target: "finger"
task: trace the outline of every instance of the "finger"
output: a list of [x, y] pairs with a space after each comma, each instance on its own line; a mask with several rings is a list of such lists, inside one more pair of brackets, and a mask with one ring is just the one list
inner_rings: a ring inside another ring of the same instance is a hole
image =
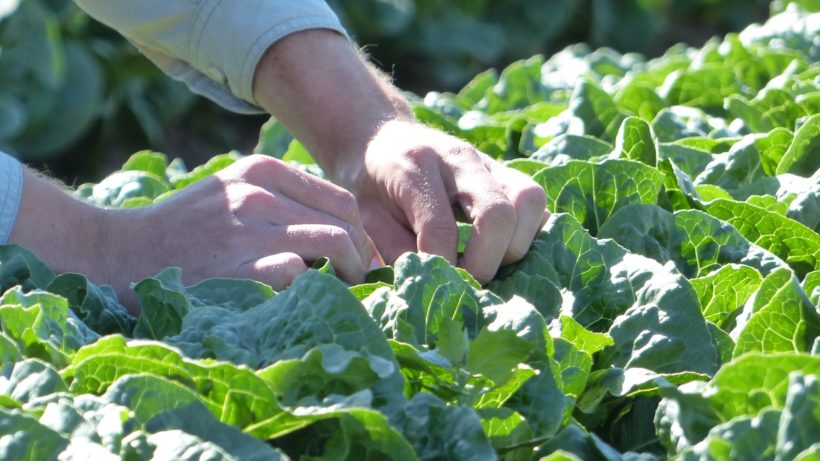
[[358, 284], [364, 281], [365, 274], [370, 265], [371, 259], [363, 263], [358, 252], [349, 235], [344, 229], [335, 226], [302, 224], [298, 225], [277, 226], [273, 230], [272, 239], [278, 242], [276, 247], [287, 248], [280, 251], [292, 252], [298, 255], [305, 261], [314, 261], [326, 256], [330, 259], [339, 277], [351, 284]]
[[411, 160], [415, 167], [402, 175], [398, 190], [398, 199], [400, 206], [404, 211], [411, 228], [416, 235], [416, 244], [419, 251], [441, 256], [452, 264], [456, 263], [458, 236], [456, 221], [451, 206], [451, 201], [444, 184], [437, 157], [433, 151], [422, 151], [413, 156]]
[[405, 225], [398, 221], [387, 211], [381, 208], [374, 211], [365, 211], [363, 217], [367, 229], [381, 257], [381, 263], [393, 264], [403, 253], [417, 251], [417, 243], [415, 235], [405, 227]]
[[310, 224], [331, 226], [343, 229], [347, 233], [354, 245], [361, 261], [364, 266], [369, 266], [373, 258], [373, 244], [362, 227], [321, 211], [277, 193], [272, 193], [258, 186], [248, 184], [232, 186], [240, 196], [237, 200], [241, 202], [237, 205], [236, 214], [240, 220], [245, 222], [257, 220], [265, 222], [275, 226], [281, 226], [301, 224]]
[[487, 283], [493, 278], [504, 258], [515, 233], [518, 219], [515, 207], [481, 162], [468, 164], [459, 168], [454, 176], [454, 186], [458, 192], [457, 198], [458, 202], [473, 224], [473, 231], [460, 264], [481, 283]]
[[545, 223], [549, 215], [546, 209], [546, 198], [545, 191], [527, 175], [519, 171], [509, 168], [489, 159], [487, 165], [496, 181], [501, 187], [515, 209], [517, 218], [515, 230], [501, 264], [508, 264], [518, 261], [524, 257], [529, 249], [535, 236]]
[[290, 285], [297, 276], [305, 272], [308, 268], [300, 256], [294, 253], [285, 252], [264, 257], [249, 262], [240, 267], [235, 276], [238, 278], [247, 278], [259, 281], [270, 285], [274, 290], [279, 291], [284, 289]]
[[348, 222], [357, 227], [363, 228], [356, 200], [352, 193], [334, 184], [290, 166], [280, 160], [262, 155], [252, 155], [235, 163], [232, 170], [227, 169], [220, 172], [223, 177], [228, 177], [232, 179], [241, 178], [244, 182], [261, 187], [273, 193], [284, 194], [296, 202], [308, 204], [313, 208]]

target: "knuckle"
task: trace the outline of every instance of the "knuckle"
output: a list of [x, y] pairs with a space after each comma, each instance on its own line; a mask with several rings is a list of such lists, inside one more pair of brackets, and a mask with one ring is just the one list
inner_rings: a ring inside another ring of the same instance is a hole
[[410, 164], [421, 167], [428, 164], [435, 159], [437, 155], [434, 149], [428, 146], [416, 146], [404, 151], [403, 156]]
[[253, 178], [262, 178], [269, 176], [278, 172], [286, 166], [283, 163], [271, 157], [259, 154], [253, 154], [245, 159], [247, 162], [245, 166], [245, 170], [248, 177]]
[[327, 226], [323, 229], [324, 237], [334, 250], [349, 245], [352, 240], [348, 230], [342, 227], [334, 226]]
[[471, 159], [478, 158], [478, 151], [470, 144], [466, 142], [459, 141], [454, 143], [448, 150], [451, 155], [458, 159]]
[[299, 275], [306, 271], [308, 268], [300, 256], [294, 253], [284, 253], [280, 255], [281, 262], [280, 269], [284, 279], [288, 282], [285, 283], [289, 284]]
[[534, 184], [522, 189], [517, 195], [517, 199], [516, 201], [519, 206], [528, 210], [537, 211], [546, 209], [547, 199], [546, 194], [543, 188], [542, 188], [536, 184]]
[[354, 195], [349, 191], [342, 189], [336, 194], [336, 207], [339, 214], [343, 219], [350, 221], [358, 221], [359, 212], [358, 203]]
[[263, 189], [257, 186], [245, 183], [236, 183], [231, 186], [231, 190], [229, 198], [232, 209], [236, 212], [247, 212], [253, 210], [262, 209], [271, 206], [269, 194]]
[[429, 220], [424, 223], [421, 230], [425, 233], [427, 238], [433, 238], [441, 241], [448, 242], [457, 241], [458, 237], [458, 229], [455, 222], [446, 218], [432, 216]]
[[486, 221], [490, 221], [494, 224], [499, 225], [509, 225], [511, 228], [515, 226], [517, 219], [517, 212], [515, 207], [509, 199], [499, 197], [493, 200], [486, 205], [483, 210], [484, 218]]

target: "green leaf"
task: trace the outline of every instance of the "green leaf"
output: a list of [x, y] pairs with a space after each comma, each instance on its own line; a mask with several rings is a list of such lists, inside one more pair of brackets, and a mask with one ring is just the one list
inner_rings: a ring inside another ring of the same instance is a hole
[[716, 125], [713, 119], [701, 110], [693, 107], [681, 106], [671, 106], [663, 109], [658, 113], [652, 123], [653, 129], [657, 137], [660, 142], [672, 142], [683, 138], [698, 137], [706, 137], [715, 129]]
[[631, 115], [639, 117], [647, 121], [653, 120], [657, 114], [661, 110], [667, 105], [659, 95], [651, 88], [642, 84], [633, 82], [628, 84], [617, 92], [615, 96], [615, 101], [621, 110]]
[[733, 95], [726, 99], [726, 107], [732, 115], [743, 120], [745, 125], [753, 132], [760, 133], [768, 132], [778, 127], [790, 130], [795, 129], [795, 122], [800, 118], [809, 114], [795, 101], [795, 95], [783, 89], [775, 88], [765, 88], [750, 101], [739, 95]]
[[45, 461], [57, 459], [60, 453], [67, 447], [69, 442], [56, 432], [44, 426], [30, 416], [16, 410], [6, 410], [0, 407], [0, 438], [3, 442], [0, 452], [0, 457], [7, 459], [38, 461]]
[[592, 355], [610, 346], [614, 345], [612, 338], [604, 334], [591, 332], [575, 321], [572, 317], [566, 316], [560, 316], [560, 337], [574, 345], [578, 349], [590, 355]]
[[776, 197], [769, 195], [756, 195], [748, 198], [745, 202], [749, 204], [783, 216], [786, 216], [788, 212], [789, 202], [779, 202]]
[[[739, 416], [757, 415], [760, 411], [768, 408], [781, 409], [785, 408], [789, 385], [789, 375], [794, 372], [799, 372], [805, 375], [817, 375], [820, 370], [820, 358], [806, 354], [786, 353], [765, 354], [757, 353], [748, 353], [725, 365], [708, 384], [706, 389], [697, 391], [703, 397], [719, 420], [725, 422]], [[680, 408], [684, 413], [700, 411], [696, 406]]]
[[[613, 146], [609, 143], [592, 136], [582, 135], [563, 134], [553, 138], [536, 152], [532, 154], [531, 158], [546, 164], [543, 166], [558, 166], [566, 164], [571, 160], [590, 160], [606, 156], [612, 151]], [[543, 167], [532, 172], [531, 176], [543, 169]]]
[[316, 461], [347, 459], [355, 458], [360, 459], [411, 461], [418, 459], [412, 447], [404, 437], [389, 426], [387, 419], [383, 416], [375, 412], [358, 411], [341, 415], [339, 419], [339, 428], [330, 438], [324, 448], [324, 452], [322, 456], [303, 457], [302, 459]]
[[702, 277], [726, 264], [743, 264], [753, 267], [765, 275], [777, 268], [785, 267], [784, 263], [774, 255], [747, 240], [733, 227], [700, 211], [694, 210], [686, 210], [678, 211], [673, 214], [654, 205], [633, 205], [624, 208], [614, 215], [601, 230], [599, 238], [612, 238], [630, 251], [649, 257], [661, 263], [673, 261], [678, 270], [687, 277]]
[[118, 207], [123, 205], [126, 201], [141, 198], [154, 199], [171, 190], [171, 186], [165, 179], [148, 172], [135, 170], [117, 172], [109, 176], [99, 183], [93, 186], [90, 195], [85, 198], [95, 205], [106, 207]]
[[[610, 240], [595, 240], [568, 214], [553, 215], [527, 255], [521, 262], [502, 268], [490, 288], [495, 290], [511, 283], [516, 284], [521, 273], [536, 274], [553, 284], [564, 300], [558, 299], [561, 314], [571, 316], [582, 326], [596, 332], [608, 331], [615, 345], [604, 352], [599, 364], [639, 366], [665, 372], [692, 371], [713, 373], [717, 365], [717, 356], [695, 293], [687, 281], [670, 267], [665, 267], [646, 258], [631, 254]], [[533, 292], [523, 292], [525, 298]], [[664, 340], [652, 341], [655, 336]]]
[[495, 459], [496, 455], [483, 430], [479, 418], [471, 408], [458, 406], [448, 406], [429, 394], [419, 393], [409, 402], [403, 410], [397, 426], [409, 442], [413, 445], [418, 456], [422, 459], [458, 460], [467, 459]]
[[478, 74], [460, 90], [457, 96], [458, 102], [465, 107], [471, 107], [479, 103], [482, 98], [498, 81], [498, 72], [492, 68]]
[[638, 161], [651, 167], [657, 166], [658, 155], [655, 143], [655, 138], [650, 125], [645, 121], [636, 117], [626, 117], [622, 123], [617, 134], [615, 150], [612, 153], [612, 158], [620, 158]]
[[[32, 90], [48, 94], [39, 97], [41, 101], [49, 101], [39, 108], [40, 112], [33, 108], [34, 104], [29, 102], [29, 119], [25, 131], [14, 140], [15, 150], [25, 152], [28, 160], [44, 160], [78, 141], [89, 128], [104, 105], [102, 71], [98, 62], [89, 50], [74, 39], [63, 37], [63, 42], [50, 44], [50, 50], [37, 50], [44, 53], [43, 59], [57, 61], [45, 66], [53, 79], [49, 88], [33, 86]], [[36, 26], [29, 22], [24, 27], [43, 27], [45, 35], [51, 35], [51, 40], [60, 41], [57, 22], [43, 21], [43, 12], [33, 23], [42, 22]], [[19, 47], [18, 51], [26, 52], [25, 47]], [[17, 67], [26, 68], [18, 62]], [[59, 113], [58, 117], [48, 116]]]
[[208, 160], [205, 164], [198, 167], [188, 173], [184, 173], [172, 175], [169, 174], [170, 181], [174, 189], [181, 189], [212, 175], [239, 160], [242, 156], [232, 151], [231, 153], [215, 156]]
[[[391, 349], [384, 336], [362, 305], [340, 280], [332, 276], [311, 270], [296, 279], [291, 287], [260, 304], [244, 311], [236, 311], [217, 306], [203, 306], [193, 309], [187, 314], [178, 335], [167, 338], [166, 342], [179, 347], [186, 356], [215, 358], [260, 368], [282, 360], [301, 359], [312, 349], [325, 345], [334, 345], [343, 355], [352, 352], [362, 355], [368, 359], [380, 378], [370, 389], [373, 394], [373, 405], [386, 411], [402, 401], [401, 391], [402, 381]], [[389, 376], [382, 376], [382, 371], [392, 367]]]
[[338, 397], [353, 395], [369, 389], [381, 379], [390, 377], [395, 371], [394, 363], [379, 358], [347, 350], [335, 345], [327, 344], [312, 349], [299, 359], [281, 360], [266, 368], [258, 373], [272, 389], [283, 404], [290, 407], [336, 405]]
[[315, 165], [316, 163], [312, 156], [302, 144], [296, 140], [292, 140], [287, 150], [282, 157], [282, 160], [286, 162], [291, 162], [303, 165]]
[[48, 291], [65, 297], [74, 313], [88, 326], [100, 334], [113, 334], [118, 333], [130, 335], [134, 328], [136, 321], [118, 301], [115, 292], [109, 286], [98, 287], [90, 282], [86, 277], [78, 274], [64, 273], [53, 280], [48, 287]]
[[635, 292], [636, 300], [634, 305], [614, 321], [608, 332], [615, 342], [615, 347], [603, 351], [600, 358], [603, 363], [610, 363], [625, 368], [638, 367], [664, 373], [691, 371], [711, 375], [718, 369], [718, 356], [702, 314], [696, 294], [687, 280], [681, 274], [657, 274]]
[[504, 329], [494, 331], [482, 330], [476, 339], [470, 342], [470, 347], [466, 359], [466, 369], [471, 372], [481, 374], [487, 377], [497, 384], [502, 384], [508, 381], [517, 365], [525, 361], [534, 346], [528, 341], [517, 336], [515, 331]]
[[698, 194], [701, 198], [702, 203], [709, 202], [718, 198], [732, 199], [733, 197], [730, 193], [718, 186], [707, 184], [702, 184], [700, 185], [696, 185], [695, 188]]
[[659, 202], [676, 211], [698, 208], [700, 197], [694, 184], [689, 176], [684, 172], [670, 159], [666, 159], [658, 162], [657, 169], [665, 175], [664, 184], [666, 198], [670, 205], [666, 205], [662, 197]]
[[6, 369], [19, 361], [23, 359], [22, 353], [14, 340], [3, 332], [0, 330], [0, 362], [3, 368], [0, 368], [0, 372], [5, 373]]
[[594, 83], [588, 80], [581, 80], [574, 89], [569, 101], [569, 111], [572, 116], [580, 120], [583, 124], [583, 134], [601, 138], [606, 141], [613, 142], [616, 137], [619, 128], [626, 115], [620, 112], [612, 97]]
[[141, 432], [133, 432], [125, 441], [121, 456], [127, 459], [154, 459], [150, 456], [166, 459], [175, 459], [189, 461], [204, 459], [216, 461], [233, 461], [238, 460], [218, 445], [204, 440], [199, 437], [177, 430], [166, 430], [147, 435]]
[[149, 432], [161, 432], [177, 428], [204, 441], [212, 442], [231, 455], [239, 459], [260, 460], [276, 460], [281, 459], [277, 451], [262, 441], [245, 434], [237, 428], [218, 422], [199, 399], [193, 391], [179, 384], [155, 376], [143, 374], [125, 376], [113, 384], [103, 396], [103, 400], [132, 409], [138, 422]]
[[47, 363], [37, 359], [28, 359], [14, 364], [12, 368], [0, 376], [0, 395], [7, 396], [19, 403], [25, 404], [42, 397], [46, 397], [59, 392], [67, 392], [68, 388], [55, 369]]
[[776, 436], [782, 411], [768, 410], [755, 417], [739, 417], [712, 428], [705, 439], [696, 445], [681, 452], [681, 458], [686, 459], [693, 457], [700, 459], [761, 459], [774, 460]]
[[[367, 306], [370, 313], [382, 326], [388, 337], [413, 344], [435, 345], [441, 324], [447, 320], [453, 320], [464, 325], [470, 335], [476, 335], [480, 328], [479, 321], [480, 308], [484, 302], [484, 294], [479, 290], [474, 280], [468, 279], [441, 257], [408, 253], [395, 262], [395, 292], [391, 292], [384, 301]], [[493, 303], [502, 303], [496, 298]]]
[[455, 365], [459, 365], [463, 363], [468, 349], [468, 338], [467, 333], [462, 327], [460, 323], [448, 318], [443, 318], [439, 326], [438, 337], [435, 351], [440, 354]]
[[142, 171], [153, 175], [160, 178], [165, 178], [168, 165], [167, 156], [161, 153], [145, 150], [133, 154], [123, 165], [121, 171]]
[[784, 409], [780, 419], [779, 429], [777, 433], [777, 457], [781, 459], [797, 458], [802, 452], [813, 449], [816, 453], [817, 442], [820, 438], [820, 429], [816, 423], [820, 418], [820, 388], [817, 375], [804, 375], [797, 372], [789, 376], [789, 388]]
[[688, 175], [693, 178], [699, 175], [713, 159], [713, 155], [706, 151], [697, 148], [676, 143], [660, 143], [658, 149], [659, 159], [664, 160], [668, 159], [672, 161]]
[[804, 291], [809, 297], [812, 302], [817, 305], [820, 300], [820, 271], [814, 271], [806, 275], [804, 279], [803, 286]]
[[709, 329], [715, 347], [719, 355], [721, 364], [727, 363], [732, 360], [733, 353], [735, 346], [734, 341], [728, 333], [717, 325], [711, 322], [707, 321], [707, 326]]
[[736, 343], [734, 358], [752, 351], [769, 352], [809, 352], [820, 332], [820, 314], [806, 296], [793, 274], [788, 269], [780, 269], [768, 275], [762, 282], [759, 289], [738, 319], [736, 328], [732, 333]]
[[667, 77], [658, 94], [672, 105], [680, 105], [700, 108], [706, 110], [717, 110], [723, 108], [724, 98], [734, 94], [740, 94], [741, 90], [733, 69], [717, 63], [712, 65], [708, 64], [699, 69], [692, 69], [674, 72]]
[[46, 289], [56, 275], [30, 251], [17, 245], [2, 245], [0, 248], [0, 288], [3, 292], [16, 285], [21, 285], [25, 291], [36, 289]]
[[777, 166], [776, 170], [776, 174], [791, 173], [806, 177], [810, 176], [815, 173], [820, 165], [817, 160], [820, 156], [820, 114], [814, 114], [805, 121], [795, 133], [791, 144]]
[[535, 159], [514, 159], [504, 163], [505, 166], [519, 171], [529, 176], [533, 176], [536, 173], [549, 166], [549, 164]]
[[634, 161], [609, 159], [597, 164], [578, 161], [571, 161], [565, 165], [543, 170], [532, 178], [545, 189], [548, 199], [547, 208], [553, 212], [566, 212], [572, 214], [592, 235], [596, 235], [603, 224], [618, 210], [628, 205], [637, 203], [652, 204], [656, 203], [664, 178], [663, 174], [651, 167]]
[[[565, 427], [552, 439], [540, 446], [536, 450], [538, 454], [549, 454], [554, 457], [556, 453], [564, 452], [573, 455], [570, 459], [594, 460], [613, 461], [624, 458], [617, 451], [593, 433], [588, 431], [576, 423], [570, 423]], [[567, 458], [557, 457], [559, 460]]]
[[780, 257], [790, 265], [801, 278], [807, 273], [820, 268], [820, 235], [796, 221], [746, 203], [723, 199], [716, 199], [705, 206], [708, 213], [731, 224], [748, 240]]
[[183, 320], [191, 309], [190, 301], [183, 295], [182, 274], [180, 268], [167, 268], [154, 277], [145, 279], [133, 286], [141, 306], [140, 316], [134, 329], [134, 337], [154, 339], [162, 339], [179, 333], [182, 327]]
[[116, 380], [131, 374], [148, 373], [180, 383], [193, 390], [220, 421], [245, 429], [267, 420], [278, 419], [279, 427], [256, 428], [254, 435], [263, 438], [271, 436], [273, 432], [261, 432], [289, 428], [295, 418], [287, 416], [280, 407], [274, 394], [264, 379], [246, 368], [227, 363], [196, 361], [182, 357], [179, 352], [161, 343], [145, 342], [127, 344], [122, 336], [109, 336], [76, 352], [70, 367], [62, 372], [72, 379], [71, 391], [75, 393], [104, 393]]
[[766, 134], [748, 135], [733, 145], [731, 149], [726, 153], [716, 155], [713, 161], [709, 163], [695, 181], [699, 184], [713, 184], [730, 191], [755, 182], [767, 175], [774, 175], [776, 167], [792, 140], [791, 133], [787, 130], [780, 128]]
[[705, 318], [726, 330], [730, 330], [735, 316], [760, 285], [762, 278], [758, 271], [748, 266], [733, 264], [728, 264], [707, 275], [691, 280], [692, 285], [697, 293]]
[[793, 5], [798, 6], [802, 9], [808, 12], [820, 12], [820, 3], [816, 0], [790, 0], [786, 1], [780, 0], [775, 0], [770, 7], [772, 15], [785, 11], [788, 6]]
[[15, 340], [27, 357], [40, 358], [61, 368], [66, 362], [68, 355], [84, 345], [96, 340], [99, 336], [77, 319], [69, 309], [67, 301], [63, 298], [49, 293], [37, 291], [24, 294], [19, 287], [7, 291], [0, 299], [0, 326], [7, 335]]

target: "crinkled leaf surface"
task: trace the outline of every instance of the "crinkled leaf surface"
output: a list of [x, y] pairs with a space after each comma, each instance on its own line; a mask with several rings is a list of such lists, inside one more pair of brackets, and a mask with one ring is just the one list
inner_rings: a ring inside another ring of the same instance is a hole
[[595, 235], [608, 218], [622, 207], [632, 204], [656, 204], [664, 178], [663, 174], [649, 166], [629, 160], [618, 160], [612, 159], [597, 163], [572, 161], [564, 165], [543, 170], [532, 178], [546, 190], [548, 199], [547, 208], [553, 212], [565, 212], [571, 214]]
[[803, 225], [788, 218], [744, 202], [740, 202], [724, 199], [716, 199], [705, 206], [708, 213], [731, 224], [745, 237], [750, 241], [771, 252], [786, 261], [801, 278], [809, 272], [820, 269], [820, 235]]

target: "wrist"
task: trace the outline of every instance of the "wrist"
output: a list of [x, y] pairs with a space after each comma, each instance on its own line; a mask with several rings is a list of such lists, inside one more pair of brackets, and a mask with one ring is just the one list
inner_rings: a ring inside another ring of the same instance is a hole
[[405, 98], [384, 75], [367, 63], [348, 39], [340, 34], [324, 30], [310, 30], [291, 34], [270, 47], [261, 60], [255, 72], [254, 95], [258, 103], [288, 128], [304, 145], [331, 178], [344, 185], [349, 183], [351, 165], [360, 162], [369, 143], [385, 124], [394, 120], [413, 120], [412, 112]]
[[100, 252], [95, 247], [100, 240], [103, 220], [105, 211], [77, 199], [57, 185], [29, 170], [23, 170], [23, 188], [19, 211], [7, 242], [26, 247], [31, 250], [57, 273], [68, 272], [91, 273], [97, 265]]

